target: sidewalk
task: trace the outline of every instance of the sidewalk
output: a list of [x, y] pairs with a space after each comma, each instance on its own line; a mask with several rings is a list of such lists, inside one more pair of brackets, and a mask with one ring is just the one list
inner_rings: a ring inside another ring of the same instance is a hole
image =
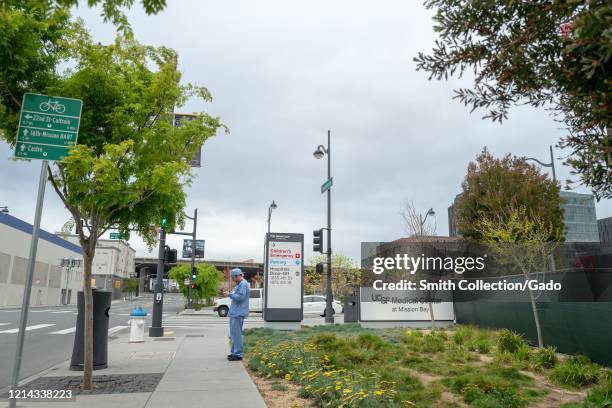
[[[203, 330], [166, 329], [166, 336], [157, 339], [146, 337], [146, 343], [128, 343], [128, 333], [108, 343], [108, 369], [94, 371], [94, 377], [121, 374], [129, 374], [136, 384], [146, 384], [147, 379], [163, 376], [152, 392], [128, 392], [143, 390], [138, 386], [132, 385], [132, 389], [127, 391], [125, 386], [114, 389], [108, 389], [109, 393], [92, 395], [78, 395], [72, 401], [20, 402], [16, 406], [39, 408], [47, 407], [54, 408], [102, 408], [113, 407], [138, 408], [143, 407], [150, 408], [220, 406], [227, 407], [266, 407], [264, 402], [241, 362], [228, 362], [225, 356], [230, 352], [226, 326], [207, 328]], [[53, 383], [52, 377], [79, 376], [83, 373], [68, 370], [68, 361], [47, 371], [35, 381]], [[0, 401], [0, 407], [8, 406], [7, 399]]]

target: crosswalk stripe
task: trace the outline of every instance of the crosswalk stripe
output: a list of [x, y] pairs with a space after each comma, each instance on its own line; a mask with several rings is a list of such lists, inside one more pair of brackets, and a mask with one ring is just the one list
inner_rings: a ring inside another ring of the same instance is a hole
[[127, 326], [119, 325], [121, 326], [115, 326], [109, 329], [108, 332], [109, 334], [112, 333], [116, 332], [125, 328], [127, 328]]
[[[51, 326], [55, 326], [55, 324], [37, 324], [39, 325], [27, 326], [25, 330], [28, 331], [34, 330], [42, 328]], [[0, 331], [0, 333], [5, 333], [9, 334], [16, 333], [20, 330], [17, 328], [13, 329], [11, 329]]]
[[1, 326], [9, 325], [11, 323], [0, 323], [0, 327]]
[[65, 310], [61, 311], [57, 311], [51, 312], [53, 314], [71, 313], [73, 313], [73, 311], [71, 310]]
[[70, 328], [53, 332], [49, 333], [52, 334], [68, 334], [76, 331], [76, 327], [72, 327]]
[[53, 312], [57, 310], [54, 309], [49, 309], [45, 310], [30, 310], [30, 312], [35, 313], [36, 313]]

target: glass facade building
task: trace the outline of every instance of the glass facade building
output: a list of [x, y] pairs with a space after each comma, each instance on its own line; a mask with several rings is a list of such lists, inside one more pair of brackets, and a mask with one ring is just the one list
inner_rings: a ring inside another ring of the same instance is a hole
[[565, 237], [565, 242], [599, 242], [599, 235], [598, 226], [595, 209], [595, 203], [593, 195], [589, 194], [583, 194], [565, 191], [561, 191], [560, 194], [562, 201], [561, 206], [564, 211]]

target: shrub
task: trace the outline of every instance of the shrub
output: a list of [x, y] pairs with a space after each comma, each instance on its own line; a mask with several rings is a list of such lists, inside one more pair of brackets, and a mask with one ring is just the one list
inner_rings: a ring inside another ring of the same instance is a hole
[[458, 345], [464, 345], [468, 343], [472, 339], [474, 335], [474, 328], [467, 326], [463, 327], [460, 327], [456, 330], [454, 332], [451, 338], [454, 343]]
[[526, 346], [526, 344], [522, 336], [519, 334], [503, 328], [499, 335], [498, 342], [498, 348], [500, 352], [516, 353], [521, 347]]
[[551, 380], [559, 384], [574, 388], [578, 388], [598, 382], [602, 374], [601, 366], [591, 363], [588, 357], [579, 355], [569, 357], [564, 363], [554, 368], [550, 375]]
[[476, 351], [477, 351], [482, 354], [486, 354], [490, 352], [491, 348], [491, 345], [487, 338], [482, 338], [476, 341]]
[[423, 342], [421, 350], [424, 352], [433, 353], [443, 351], [445, 347], [445, 335], [443, 336], [439, 334], [441, 332], [431, 332], [423, 337]]
[[612, 378], [608, 373], [608, 378], [601, 384], [595, 387], [589, 392], [585, 401], [589, 407], [588, 403], [589, 403], [596, 407], [608, 408], [612, 407]]
[[556, 348], [552, 346], [548, 346], [543, 348], [539, 348], [534, 354], [534, 366], [539, 369], [548, 369], [552, 368], [556, 366], [558, 361], [556, 350]]
[[356, 341], [357, 345], [364, 348], [368, 350], [379, 350], [387, 347], [389, 345], [385, 341], [378, 336], [372, 333], [362, 333], [357, 336]]
[[444, 381], [453, 391], [462, 395], [464, 399], [471, 407], [488, 408], [500, 407], [515, 408], [521, 407], [526, 404], [523, 400], [517, 393], [514, 388], [513, 382], [522, 382], [523, 376], [514, 369], [510, 369], [499, 367], [486, 372], [466, 374], [459, 375], [449, 380]]
[[532, 356], [532, 352], [531, 347], [525, 344], [524, 344], [518, 348], [514, 354], [513, 358], [514, 356], [515, 361], [524, 362], [528, 362], [531, 360]]

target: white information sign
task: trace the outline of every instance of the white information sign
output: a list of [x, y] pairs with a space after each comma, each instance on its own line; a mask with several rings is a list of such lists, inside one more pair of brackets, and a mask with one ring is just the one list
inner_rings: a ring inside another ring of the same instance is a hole
[[301, 309], [302, 305], [302, 266], [303, 258], [301, 242], [287, 242], [271, 241], [269, 244], [268, 256], [267, 281], [267, 307], [274, 309]]

